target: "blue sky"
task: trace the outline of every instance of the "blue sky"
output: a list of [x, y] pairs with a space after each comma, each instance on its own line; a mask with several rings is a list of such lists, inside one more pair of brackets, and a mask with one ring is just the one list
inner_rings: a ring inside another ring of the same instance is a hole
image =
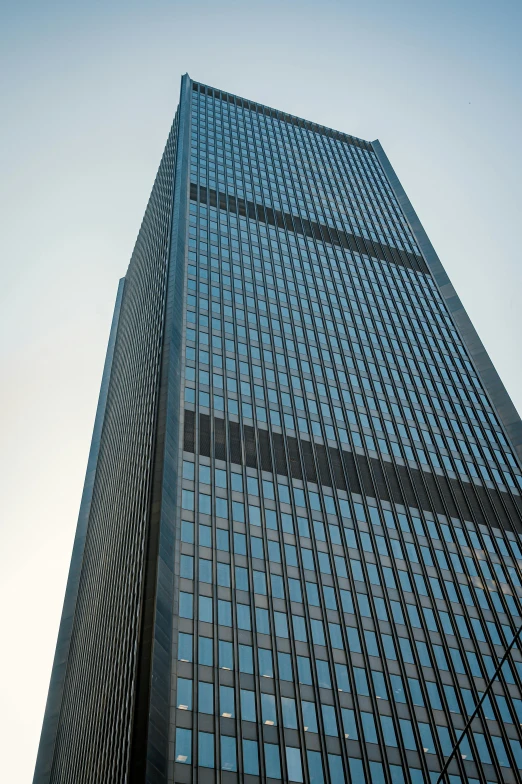
[[200, 2], [20, 2], [4, 5], [0, 43], [0, 86], [2, 99], [0, 200], [2, 221], [0, 362], [4, 371], [2, 418], [3, 449], [0, 496], [0, 600], [11, 643], [0, 652], [6, 677], [0, 685], [0, 752], [5, 780], [13, 784], [31, 781], [117, 281], [125, 272], [178, 99], [181, 74], [367, 139], [381, 141], [516, 405], [522, 411], [522, 374], [520, 296], [522, 277], [518, 232], [521, 208], [522, 156], [519, 142], [522, 114], [521, 3], [459, 0], [436, 2], [334, 2]]

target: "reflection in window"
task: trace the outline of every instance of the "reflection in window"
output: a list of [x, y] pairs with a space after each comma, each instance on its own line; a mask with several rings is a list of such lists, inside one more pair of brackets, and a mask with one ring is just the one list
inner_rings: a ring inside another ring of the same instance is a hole
[[192, 760], [192, 732], [190, 729], [176, 728], [176, 747], [175, 756], [176, 762], [184, 764], [191, 764]]

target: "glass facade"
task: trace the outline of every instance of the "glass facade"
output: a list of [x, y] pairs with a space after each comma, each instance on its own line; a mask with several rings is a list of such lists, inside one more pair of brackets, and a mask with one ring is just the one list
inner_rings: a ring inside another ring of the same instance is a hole
[[[517, 508], [522, 481], [519, 466], [377, 157], [369, 144], [311, 128], [194, 84], [191, 112], [191, 192], [186, 309], [185, 429], [179, 586], [183, 641], [177, 669], [197, 709], [178, 699], [177, 729], [197, 753], [203, 724], [206, 764], [215, 769], [291, 781], [422, 782], [436, 774], [475, 705], [497, 660], [520, 624], [520, 544]], [[515, 781], [522, 763], [520, 742], [522, 657], [517, 651], [454, 764], [452, 781]], [[184, 774], [176, 751], [176, 774], [182, 782], [196, 779]]]
[[[177, 270], [180, 372], [176, 384], [172, 446], [174, 472], [172, 606], [165, 613], [172, 619], [172, 645], [163, 701], [170, 703], [164, 761], [135, 781], [204, 782], [305, 782], [309, 784], [416, 784], [434, 782], [522, 619], [522, 470], [490, 389], [481, 376], [408, 220], [378, 146], [184, 79], [173, 201], [185, 205], [172, 229], [171, 266]], [[451, 766], [446, 782], [522, 782], [522, 652], [516, 646]]]

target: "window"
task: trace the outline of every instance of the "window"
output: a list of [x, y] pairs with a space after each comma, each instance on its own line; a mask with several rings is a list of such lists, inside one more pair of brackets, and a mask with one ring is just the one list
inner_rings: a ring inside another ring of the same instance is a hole
[[374, 690], [377, 699], [383, 699], [387, 700], [388, 696], [384, 677], [383, 673], [379, 671], [371, 671]]
[[337, 723], [335, 715], [335, 710], [333, 706], [322, 704], [322, 713], [324, 729], [326, 735], [330, 735], [336, 737], [338, 736]]
[[221, 769], [227, 771], [237, 771], [236, 746], [236, 741], [234, 737], [222, 735], [221, 738]]
[[282, 704], [283, 724], [285, 728], [293, 729], [297, 729], [297, 724], [296, 703], [293, 698], [282, 697], [281, 700]]
[[256, 722], [256, 713], [255, 692], [243, 689], [240, 689], [241, 716], [242, 720]]
[[198, 685], [198, 711], [201, 713], [210, 714], [214, 714], [214, 689], [212, 683], [202, 682], [200, 681]]
[[177, 708], [184, 710], [192, 710], [192, 680], [178, 677], [177, 682]]
[[356, 690], [357, 694], [365, 696], [369, 696], [368, 684], [365, 670], [358, 667], [353, 667], [355, 682]]
[[393, 724], [393, 721], [391, 717], [382, 715], [380, 717], [381, 724], [385, 745], [390, 746], [397, 747], [397, 741]]
[[328, 754], [328, 765], [330, 773], [331, 780], [334, 782], [341, 782], [345, 781], [345, 777], [343, 769], [342, 760], [340, 756], [333, 754]]
[[180, 591], [179, 596], [179, 617], [191, 619], [193, 618], [193, 595], [185, 592]]
[[279, 679], [287, 681], [293, 681], [293, 676], [291, 657], [289, 653], [278, 652], [278, 657]]
[[316, 665], [318, 681], [319, 687], [332, 689], [328, 662], [323, 660], [317, 659], [316, 661]]
[[482, 733], [473, 732], [473, 737], [478, 750], [479, 758], [482, 763], [491, 764], [491, 759], [488, 747], [486, 742], [485, 737]]
[[435, 753], [435, 750], [433, 740], [431, 733], [430, 726], [425, 723], [419, 722], [418, 727], [421, 738], [421, 742], [424, 752], [429, 753]]
[[199, 619], [200, 621], [212, 623], [213, 617], [213, 611], [212, 598], [199, 595]]
[[424, 702], [420, 686], [420, 682], [416, 679], [412, 678], [408, 678], [408, 683], [411, 696], [413, 704], [419, 706], [424, 707]]
[[234, 666], [233, 661], [233, 647], [232, 643], [223, 640], [219, 640], [219, 667], [223, 669], [233, 670]]
[[235, 718], [234, 689], [220, 684], [219, 690], [220, 696], [220, 716], [227, 718]]
[[248, 674], [253, 674], [253, 651], [251, 646], [243, 644], [239, 644], [239, 662], [240, 672]]
[[193, 661], [193, 635], [180, 632], [178, 636], [178, 660], [182, 661], [191, 662]]
[[194, 542], [194, 523], [182, 520], [181, 525], [181, 540], [188, 543], [193, 544]]
[[184, 764], [191, 764], [192, 760], [192, 732], [190, 729], [176, 728], [176, 744], [175, 761]]
[[[250, 631], [251, 627], [250, 606], [248, 605], [238, 603], [236, 607], [237, 613], [237, 624], [239, 629]], [[263, 611], [267, 614], [259, 630], [263, 633], [269, 633], [268, 622], [268, 616], [267, 611]], [[256, 622], [257, 620], [257, 614], [260, 608], [256, 608]]]
[[243, 766], [245, 774], [255, 775], [259, 775], [259, 770], [258, 747], [257, 741], [244, 739], [242, 742], [243, 754]]
[[304, 730], [310, 732], [318, 732], [315, 705], [313, 702], [305, 701], [301, 702], [303, 716]]
[[370, 771], [370, 775], [372, 784], [385, 784], [384, 772], [382, 763], [370, 761], [369, 763]]
[[214, 768], [214, 734], [200, 731], [198, 734], [198, 762], [199, 766], [204, 767]]
[[279, 746], [275, 744], [264, 743], [264, 750], [266, 773], [267, 777], [281, 779], [281, 770], [279, 752]]
[[366, 780], [363, 768], [362, 760], [355, 758], [349, 758], [349, 762], [350, 774], [352, 782], [365, 782]]
[[233, 626], [232, 625], [231, 603], [229, 601], [218, 599], [218, 623], [225, 626], [229, 627]]
[[404, 746], [406, 749], [416, 751], [417, 749], [411, 721], [404, 719], [399, 719], [399, 723], [403, 740]]
[[272, 678], [273, 676], [272, 651], [268, 649], [260, 648], [258, 650], [258, 658], [259, 672], [262, 677], [268, 677]]
[[292, 747], [286, 747], [286, 756], [288, 775], [288, 780], [291, 782], [302, 782], [303, 778], [300, 749]]
[[350, 692], [350, 685], [348, 677], [348, 673], [346, 665], [335, 663], [335, 671], [337, 687], [338, 691], [346, 692]]
[[361, 711], [361, 719], [363, 728], [364, 738], [367, 743], [377, 743], [377, 736], [373, 714], [366, 712]]
[[272, 726], [277, 724], [277, 720], [275, 702], [275, 698], [273, 695], [262, 693], [261, 696], [262, 718], [263, 724], [266, 724]]
[[[322, 758], [320, 752], [307, 750], [307, 757], [310, 780], [311, 784], [324, 784], [324, 779], [322, 762]], [[302, 780], [303, 778], [295, 780]]]
[[503, 767], [509, 768], [510, 764], [504, 743], [501, 737], [491, 735], [491, 740], [500, 766]]

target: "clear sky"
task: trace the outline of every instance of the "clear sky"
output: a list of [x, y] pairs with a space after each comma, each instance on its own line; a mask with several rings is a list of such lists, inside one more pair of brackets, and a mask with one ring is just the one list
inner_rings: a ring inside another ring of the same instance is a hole
[[2, 229], [0, 335], [2, 461], [0, 475], [0, 609], [4, 636], [0, 648], [0, 757], [4, 782], [26, 784], [32, 777], [117, 282], [126, 269], [178, 99], [181, 74], [368, 140], [380, 139], [516, 405], [522, 411], [521, 298], [521, 244], [516, 235], [521, 225], [522, 2], [504, 0], [364, 0], [201, 2], [113, 0], [68, 1], [4, 0], [0, 33], [0, 189]]

